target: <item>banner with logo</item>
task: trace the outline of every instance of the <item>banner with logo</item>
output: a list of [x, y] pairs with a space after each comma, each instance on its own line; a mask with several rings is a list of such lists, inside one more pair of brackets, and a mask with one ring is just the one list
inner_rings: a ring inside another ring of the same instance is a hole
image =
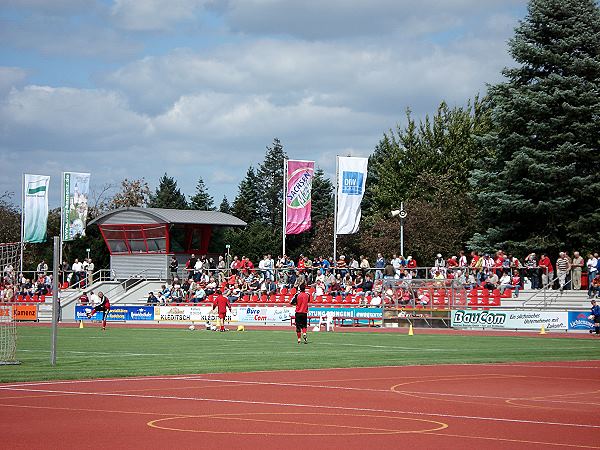
[[547, 312], [509, 310], [498, 310], [494, 309], [489, 311], [471, 310], [453, 310], [451, 316], [451, 326], [458, 328], [486, 328], [534, 330], [540, 330], [542, 326], [547, 330], [566, 330], [568, 326], [568, 315], [567, 311]]
[[73, 240], [77, 235], [85, 235], [85, 230], [87, 218], [90, 174], [88, 173], [65, 172], [63, 175], [63, 203], [61, 212], [62, 214], [62, 240], [65, 241]]
[[368, 159], [355, 157], [338, 157], [337, 203], [336, 234], [352, 234], [358, 232], [361, 216], [361, 203], [364, 193], [366, 183]]
[[594, 322], [589, 319], [590, 315], [590, 311], [568, 311], [568, 330], [594, 330]]
[[23, 216], [23, 242], [36, 243], [45, 242], [46, 236], [48, 213], [48, 192], [50, 176], [40, 175], [24, 174], [24, 193], [23, 197], [24, 201], [22, 212]]
[[286, 234], [299, 234], [311, 228], [311, 200], [312, 182], [314, 175], [314, 161], [304, 161], [290, 160], [287, 162], [286, 185]]
[[[107, 316], [107, 321], [151, 321], [155, 320], [155, 311], [154, 307], [148, 306], [123, 306], [113, 305]], [[92, 312], [93, 307], [86, 305], [77, 305], [75, 308], [75, 321], [86, 320], [102, 320], [103, 312], [96, 312], [92, 317], [88, 319], [87, 314]]]

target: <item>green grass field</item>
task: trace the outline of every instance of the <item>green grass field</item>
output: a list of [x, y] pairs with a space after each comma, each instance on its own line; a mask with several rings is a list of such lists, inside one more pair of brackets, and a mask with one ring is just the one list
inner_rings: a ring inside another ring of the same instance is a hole
[[0, 366], [0, 382], [37, 380], [177, 374], [311, 368], [352, 367], [423, 364], [574, 360], [600, 359], [600, 340], [584, 340], [574, 339], [471, 335], [467, 336], [424, 334], [417, 333], [413, 336], [397, 333], [360, 332], [310, 333], [308, 345], [297, 345], [295, 334], [291, 329], [219, 333], [202, 330], [190, 331], [185, 328], [111, 328], [103, 334], [98, 327], [76, 328], [61, 328], [59, 332], [57, 366], [50, 366], [50, 327], [19, 327], [18, 358], [23, 364], [16, 366]]

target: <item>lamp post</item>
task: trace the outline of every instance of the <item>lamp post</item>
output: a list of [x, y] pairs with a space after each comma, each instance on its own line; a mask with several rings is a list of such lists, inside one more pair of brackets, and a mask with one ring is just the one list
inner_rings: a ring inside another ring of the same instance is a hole
[[391, 213], [392, 217], [396, 217], [396, 216], [400, 217], [400, 255], [404, 257], [404, 233], [403, 224], [404, 220], [407, 216], [407, 212], [404, 209], [403, 202], [401, 202], [400, 209], [396, 210], [392, 210]]

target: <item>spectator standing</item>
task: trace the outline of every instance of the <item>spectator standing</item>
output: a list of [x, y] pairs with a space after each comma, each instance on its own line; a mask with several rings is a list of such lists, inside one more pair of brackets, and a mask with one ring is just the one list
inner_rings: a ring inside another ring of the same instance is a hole
[[376, 271], [375, 272], [375, 280], [378, 280], [383, 279], [383, 269], [385, 266], [385, 260], [380, 252], [379, 254], [378, 252], [377, 257], [375, 264]]
[[87, 278], [88, 286], [91, 286], [93, 282], [93, 275], [95, 267], [95, 266], [91, 258], [88, 258], [88, 263], [86, 268], [87, 270]]
[[556, 262], [556, 266], [559, 283], [559, 288], [562, 293], [565, 286], [567, 276], [571, 268], [571, 265], [569, 260], [566, 256], [565, 252], [560, 252], [559, 257]]
[[75, 285], [79, 286], [79, 282], [81, 278], [81, 273], [83, 269], [82, 263], [80, 263], [78, 259], [75, 259], [75, 260], [71, 268], [72, 271], [72, 275], [73, 279], [71, 285]]
[[572, 274], [571, 273], [572, 285], [573, 290], [581, 290], [581, 284], [582, 270], [584, 263], [584, 259], [580, 255], [579, 251], [575, 251], [573, 255], [573, 259], [571, 264], [571, 268]]
[[169, 265], [169, 269], [171, 277], [171, 279], [177, 278], [178, 276], [178, 262], [175, 256], [173, 255], [170, 260]]
[[598, 260], [590, 253], [587, 260], [586, 265], [588, 273], [588, 296], [593, 298], [592, 284], [597, 272], [597, 268]]
[[547, 255], [543, 253], [540, 258], [538, 264], [542, 271], [542, 287], [551, 288], [550, 282], [552, 284], [554, 277], [554, 269], [550, 259]]

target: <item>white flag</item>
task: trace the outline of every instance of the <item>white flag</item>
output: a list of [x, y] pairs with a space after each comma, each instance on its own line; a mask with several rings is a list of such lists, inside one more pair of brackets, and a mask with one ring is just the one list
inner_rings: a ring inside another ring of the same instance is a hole
[[45, 242], [46, 236], [48, 213], [48, 191], [50, 176], [40, 175], [24, 174], [24, 192], [23, 197], [24, 201], [22, 215], [23, 213], [23, 242], [38, 243]]
[[338, 157], [337, 203], [336, 234], [352, 234], [358, 232], [361, 215], [361, 204], [366, 184], [368, 159], [355, 157]]

